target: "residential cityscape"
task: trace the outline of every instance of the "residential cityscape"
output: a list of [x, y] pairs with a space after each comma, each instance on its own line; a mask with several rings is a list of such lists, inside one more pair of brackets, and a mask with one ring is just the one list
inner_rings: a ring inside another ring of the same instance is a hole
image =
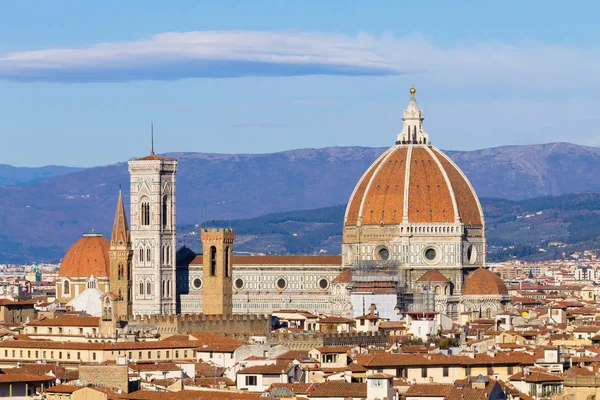
[[[0, 48], [0, 104], [11, 132], [1, 127], [0, 170], [0, 399], [82, 400], [86, 399], [479, 400], [595, 400], [600, 390], [600, 154], [596, 142], [594, 107], [596, 42], [585, 48], [571, 43], [584, 25], [594, 25], [591, 10], [566, 31], [546, 26], [574, 13], [563, 6], [519, 4], [520, 13], [505, 5], [428, 4], [315, 2], [191, 2], [169, 5], [154, 1], [122, 3], [109, 0], [104, 4], [80, 3], [31, 10], [21, 4], [6, 6], [7, 17], [0, 16], [0, 37], [13, 38]], [[565, 53], [576, 57], [577, 63], [549, 65]], [[140, 122], [149, 127], [142, 138], [132, 126]], [[584, 94], [563, 86], [568, 77]], [[504, 26], [510, 16], [521, 31]], [[380, 37], [367, 32], [390, 26]], [[81, 130], [100, 115], [98, 125]]]

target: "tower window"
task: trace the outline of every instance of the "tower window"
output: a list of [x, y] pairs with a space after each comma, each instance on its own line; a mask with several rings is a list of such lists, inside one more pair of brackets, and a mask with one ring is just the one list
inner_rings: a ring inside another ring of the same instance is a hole
[[224, 275], [225, 277], [229, 277], [230, 276], [229, 263], [229, 246], [225, 247], [224, 258]]
[[211, 276], [216, 276], [216, 247], [212, 246], [210, 249], [210, 266]]
[[144, 251], [141, 247], [139, 250], [139, 260], [142, 264], [144, 261]]
[[151, 250], [149, 247], [146, 251], [146, 259], [149, 263], [151, 260]]
[[168, 209], [167, 196], [165, 196], [163, 197], [162, 208], [162, 224], [163, 228], [166, 228], [168, 224]]
[[122, 264], [119, 264], [118, 267], [118, 280], [123, 280], [124, 278], [124, 268]]
[[144, 283], [142, 282], [140, 282], [139, 287], [139, 295], [142, 296], [144, 295]]
[[70, 287], [68, 279], [63, 282], [63, 295], [69, 295], [70, 293]]
[[152, 295], [152, 291], [151, 284], [150, 282], [147, 282], [146, 294], [149, 296]]
[[146, 226], [150, 225], [150, 207], [149, 202], [146, 200], [141, 203], [141, 225]]

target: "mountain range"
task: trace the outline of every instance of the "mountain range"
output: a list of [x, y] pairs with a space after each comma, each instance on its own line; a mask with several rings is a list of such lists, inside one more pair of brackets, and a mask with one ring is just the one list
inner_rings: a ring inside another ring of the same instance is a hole
[[[180, 225], [202, 224], [205, 219], [238, 220], [294, 210], [308, 210], [346, 203], [357, 181], [384, 148], [334, 147], [321, 149], [302, 149], [270, 154], [239, 154], [171, 153], [166, 155], [179, 159], [177, 194], [177, 218]], [[4, 183], [0, 187], [0, 262], [50, 261], [59, 259], [70, 245], [83, 233], [93, 230], [109, 235], [119, 186], [124, 186], [124, 200], [128, 200], [128, 166], [124, 163], [74, 170], [51, 167], [41, 174], [24, 177], [22, 169], [0, 169], [0, 177]], [[480, 197], [492, 197], [513, 201], [578, 192], [600, 192], [600, 149], [563, 143], [525, 146], [509, 146], [473, 151], [447, 151], [469, 178]], [[300, 253], [313, 252], [314, 248], [299, 246], [292, 251]], [[488, 218], [489, 238], [493, 229]], [[337, 230], [341, 229], [341, 218]]]

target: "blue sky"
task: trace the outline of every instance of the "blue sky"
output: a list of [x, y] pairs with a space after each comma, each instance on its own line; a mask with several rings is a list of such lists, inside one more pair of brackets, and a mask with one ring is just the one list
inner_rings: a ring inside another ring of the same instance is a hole
[[0, 163], [25, 166], [54, 164], [84, 166], [112, 163], [148, 153], [150, 120], [155, 122], [157, 152], [185, 151], [229, 153], [262, 153], [298, 148], [353, 145], [385, 147], [394, 143], [411, 83], [416, 84], [418, 101], [425, 114], [425, 128], [434, 144], [444, 149], [468, 150], [503, 145], [565, 141], [594, 146], [599, 145], [600, 68], [599, 29], [595, 20], [600, 11], [597, 2], [503, 2], [305, 1], [74, 1], [46, 2], [20, 1], [3, 3], [0, 15]]

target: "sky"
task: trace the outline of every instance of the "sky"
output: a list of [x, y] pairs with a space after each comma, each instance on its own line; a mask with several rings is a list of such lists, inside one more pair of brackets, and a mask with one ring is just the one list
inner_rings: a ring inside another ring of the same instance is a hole
[[413, 83], [417, 91], [416, 97], [425, 117], [424, 127], [434, 145], [446, 150], [470, 150], [507, 145], [546, 143], [564, 141], [590, 146], [600, 146], [600, 28], [595, 17], [600, 14], [600, 2], [528, 1], [483, 2], [479, 1], [345, 1], [339, 0], [239, 1], [65, 0], [54, 2], [20, 0], [2, 2], [0, 10], [0, 163], [21, 166], [64, 165], [85, 167], [119, 162], [150, 153], [150, 123], [155, 122], [155, 152], [267, 153], [292, 149], [337, 146], [391, 146], [402, 125], [401, 117]]

